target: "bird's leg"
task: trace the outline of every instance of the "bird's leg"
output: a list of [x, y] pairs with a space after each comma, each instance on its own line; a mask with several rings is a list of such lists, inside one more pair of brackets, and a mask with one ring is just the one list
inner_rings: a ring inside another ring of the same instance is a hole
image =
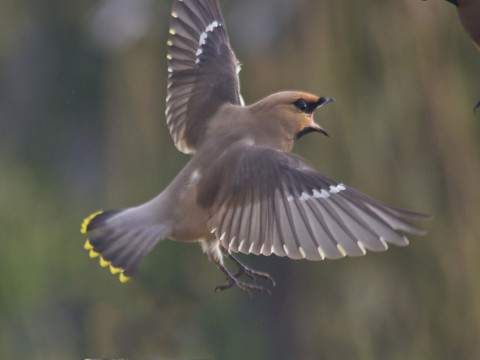
[[264, 287], [257, 285], [246, 283], [239, 280], [232, 274], [228, 271], [224, 265], [218, 264], [219, 269], [226, 275], [226, 282], [222, 285], [216, 286], [215, 291], [219, 290], [222, 291], [230, 288], [234, 286], [245, 292], [251, 296], [252, 296], [252, 291], [258, 291], [268, 293], [270, 296], [270, 291]]
[[238, 272], [233, 276], [236, 278], [240, 277], [241, 275], [245, 275], [251, 279], [255, 282], [258, 277], [271, 282], [273, 286], [277, 286], [274, 280], [268, 273], [264, 272], [257, 271], [249, 268], [241, 262], [235, 257], [225, 248], [221, 247], [222, 252], [234, 262], [238, 267]]

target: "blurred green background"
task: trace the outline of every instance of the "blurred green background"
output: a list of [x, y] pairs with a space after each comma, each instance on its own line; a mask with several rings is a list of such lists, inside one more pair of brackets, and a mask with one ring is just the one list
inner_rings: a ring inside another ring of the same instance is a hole
[[339, 261], [309, 262], [270, 257], [240, 257], [251, 266], [272, 273], [278, 284], [271, 296], [256, 295], [252, 299], [237, 290], [213, 293], [225, 278], [203, 255], [198, 245], [162, 241], [142, 264], [138, 276], [123, 285], [83, 251], [84, 236], [79, 233], [80, 221], [95, 209], [126, 207], [147, 201], [161, 191], [190, 158], [176, 151], [165, 125], [166, 49], [171, 0], [37, 1], [2, 0], [0, 16], [0, 353], [1, 359], [75, 359], [91, 357], [262, 359], [479, 359], [480, 347], [480, 115], [471, 112], [480, 95], [480, 56], [459, 23], [455, 8], [445, 1], [337, 0], [225, 0], [221, 1], [233, 48], [244, 65], [241, 75], [242, 91], [247, 104], [278, 90], [301, 89], [338, 100], [317, 112], [316, 119], [330, 133], [330, 138], [313, 135], [302, 138], [294, 150], [311, 161], [319, 171], [388, 203], [434, 215], [436, 220], [423, 224], [430, 232], [426, 237], [411, 237], [411, 246]]

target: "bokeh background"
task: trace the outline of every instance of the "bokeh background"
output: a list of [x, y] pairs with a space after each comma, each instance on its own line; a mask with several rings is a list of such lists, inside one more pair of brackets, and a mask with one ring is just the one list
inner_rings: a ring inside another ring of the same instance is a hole
[[251, 266], [270, 272], [278, 283], [271, 296], [255, 295], [252, 299], [235, 289], [215, 294], [214, 287], [224, 281], [223, 275], [209, 262], [196, 244], [179, 244], [165, 239], [143, 262], [137, 277], [123, 285], [83, 251], [84, 236], [79, 233], [80, 221], [96, 209], [132, 206], [147, 201], [163, 189], [190, 158], [176, 151], [165, 125], [166, 49], [171, 0], [36, 1], [2, 0], [0, 14], [0, 358], [5, 359], [153, 358], [196, 359], [480, 359], [480, 114], [471, 112], [480, 95], [480, 56], [459, 23], [455, 8], [445, 1], [339, 0], [225, 0], [221, 1], [233, 48], [244, 65], [241, 75], [242, 91], [247, 104], [278, 90], [301, 89], [337, 99], [316, 114], [316, 120], [330, 132], [329, 138], [309, 134], [298, 143], [294, 151], [310, 160], [319, 171], [388, 203], [434, 215], [436, 220], [423, 224], [430, 233], [425, 237], [411, 237], [411, 246], [339, 261], [309, 262], [270, 257], [240, 257]]

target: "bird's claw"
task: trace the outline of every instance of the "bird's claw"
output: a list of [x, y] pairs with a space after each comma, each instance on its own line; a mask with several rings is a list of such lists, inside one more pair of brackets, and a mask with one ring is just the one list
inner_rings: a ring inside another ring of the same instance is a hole
[[235, 279], [243, 275], [247, 276], [249, 278], [253, 281], [256, 282], [257, 278], [260, 278], [270, 282], [275, 288], [276, 284], [276, 283], [269, 273], [257, 271], [249, 268], [242, 264], [238, 263], [237, 264], [239, 268], [238, 272], [234, 275]]
[[270, 290], [262, 286], [248, 283], [240, 281], [234, 276], [229, 277], [227, 274], [226, 282], [222, 285], [220, 285], [215, 288], [215, 292], [219, 290], [222, 291], [230, 288], [234, 286], [248, 294], [251, 298], [252, 296], [252, 291], [258, 291], [263, 293], [267, 293], [269, 295], [271, 294]]
[[[258, 277], [267, 281], [270, 281], [273, 286], [276, 286], [276, 284], [272, 277], [267, 273], [254, 270], [251, 269], [246, 266], [237, 259], [229, 252], [225, 249], [222, 248], [222, 250], [226, 256], [227, 256], [238, 266], [238, 270], [236, 274], [231, 274], [223, 264], [218, 264], [218, 266], [226, 276], [226, 280], [224, 284], [216, 287], [214, 291], [222, 291], [230, 288], [234, 286], [252, 296], [252, 291], [257, 291], [271, 295], [271, 291], [266, 287], [255, 284]], [[254, 284], [249, 283], [241, 281], [238, 278], [243, 275], [246, 276], [254, 282]]]

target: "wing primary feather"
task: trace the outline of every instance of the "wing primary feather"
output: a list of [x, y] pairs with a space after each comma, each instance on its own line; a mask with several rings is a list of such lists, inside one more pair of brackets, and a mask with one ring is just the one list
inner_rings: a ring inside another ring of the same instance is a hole
[[[290, 202], [284, 197], [283, 196], [282, 200], [285, 211], [290, 228], [291, 231], [293, 236], [293, 240], [295, 243], [298, 249], [300, 246], [294, 220], [291, 211], [290, 204], [286, 202]], [[286, 242], [283, 243], [284, 247], [288, 246], [287, 245]], [[289, 194], [293, 193], [294, 192], [288, 191]]]
[[[309, 205], [315, 216], [314, 218], [316, 219], [321, 227], [324, 231], [327, 236], [328, 240], [329, 241], [330, 241], [332, 245], [336, 247], [337, 243], [334, 236], [331, 231], [323, 215], [318, 208], [309, 203]], [[317, 246], [321, 247], [322, 244], [320, 242], [316, 241], [317, 242]]]
[[[365, 195], [361, 196], [360, 200], [354, 196], [358, 194], [363, 195], [355, 191], [351, 192], [344, 191], [344, 196], [348, 197], [350, 201], [357, 206], [357, 208], [362, 210], [371, 217], [371, 218], [380, 223], [384, 226], [390, 229], [392, 233], [399, 237], [399, 236], [394, 230], [404, 231], [404, 232], [416, 234], [421, 235], [425, 233], [425, 231], [407, 222], [396, 217], [385, 210], [385, 205], [381, 204], [380, 208], [375, 206], [380, 202], [375, 201], [373, 202], [369, 202], [370, 198]], [[382, 216], [378, 214], [383, 210], [385, 214]], [[389, 221], [386, 217], [390, 216], [392, 217]], [[351, 188], [346, 189], [351, 191]], [[372, 210], [375, 208], [377, 211]]]
[[228, 236], [229, 240], [228, 241], [228, 247], [229, 249], [233, 242], [234, 237], [235, 239], [236, 233], [232, 231], [233, 226], [235, 217], [239, 208], [236, 206], [231, 206], [231, 213], [229, 221], [226, 229]]
[[251, 236], [252, 230], [252, 229], [257, 220], [258, 222], [258, 214], [256, 214], [257, 210], [257, 205], [255, 202], [254, 191], [254, 187], [249, 191], [250, 195], [250, 199], [249, 206], [250, 204], [249, 220], [246, 229], [247, 230], [246, 234], [244, 238], [246, 243], [247, 248], [250, 249], [250, 246], [252, 242]]
[[[180, 46], [180, 44], [185, 44], [189, 49], [195, 49], [199, 45], [198, 44], [195, 40], [188, 38], [181, 34], [177, 33], [171, 35], [172, 43], [177, 46]], [[193, 55], [195, 51], [192, 50]]]
[[[240, 194], [235, 194], [235, 202], [237, 205], [239, 209], [237, 222], [235, 231], [232, 233], [236, 235], [236, 240], [240, 243], [242, 240], [242, 228], [243, 218], [245, 214], [245, 209], [246, 205], [245, 200], [247, 194], [244, 192], [240, 192]], [[237, 248], [239, 252], [241, 250]]]
[[[224, 225], [229, 216], [229, 214], [231, 211], [232, 210], [222, 204], [222, 206], [220, 206], [220, 210], [223, 214], [220, 218], [220, 223], [218, 225], [218, 232], [216, 232], [217, 238], [220, 233], [220, 236], [225, 233], [226, 233]], [[223, 245], [223, 240], [222, 243]]]
[[266, 197], [265, 202], [266, 213], [265, 214], [266, 223], [267, 223], [265, 232], [266, 232], [265, 238], [263, 241], [264, 248], [266, 248], [265, 255], [270, 255], [272, 252], [272, 248], [276, 237], [280, 237], [282, 233], [275, 232], [276, 226], [276, 220], [277, 218], [276, 213], [275, 198], [276, 194], [274, 189], [269, 189], [269, 193]]
[[345, 200], [341, 197], [332, 197], [332, 201], [333, 201], [354, 221], [360, 226], [366, 230], [366, 231], [374, 236], [379, 237], [380, 235], [364, 221], [360, 218], [359, 217], [355, 217], [350, 210], [345, 207], [345, 206], [349, 207], [356, 206], [355, 204], [348, 202], [344, 203]]
[[381, 209], [390, 214], [394, 216], [409, 220], [427, 220], [432, 219], [432, 216], [419, 213], [390, 206], [382, 202], [360, 192], [352, 188], [347, 187], [346, 192], [347, 193], [361, 199], [366, 203], [374, 206]]
[[[194, 11], [198, 10], [198, 13], [204, 18], [206, 22], [210, 23], [213, 20], [219, 20], [217, 21], [223, 20], [221, 17], [221, 13], [219, 18], [216, 11], [217, 4], [213, 3], [214, 4], [210, 3], [207, 5], [211, 5], [207, 9], [201, 1], [198, 1], [194, 3], [198, 6], [197, 7]], [[212, 4], [214, 6], [210, 7]]]
[[[283, 251], [283, 246], [286, 242], [285, 236], [282, 229], [282, 223], [283, 219], [280, 219], [279, 210], [279, 206], [284, 207], [283, 200], [286, 197], [282, 190], [282, 186], [275, 191], [280, 195], [274, 195], [273, 203], [274, 215], [273, 221], [275, 223], [278, 236], [276, 239], [272, 239], [271, 252], [279, 256], [285, 256], [285, 253]], [[276, 246], [277, 240], [280, 246]]]
[[203, 28], [207, 26], [206, 21], [203, 20], [206, 18], [202, 18], [198, 16], [196, 12], [191, 9], [189, 9], [191, 8], [184, 3], [186, 2], [178, 2], [178, 6], [182, 7], [183, 11], [187, 14], [189, 18], [199, 29]]
[[[316, 247], [316, 242], [315, 238], [316, 238], [315, 234], [308, 220], [309, 218], [306, 212], [305, 207], [301, 205], [297, 199], [293, 201], [297, 208], [303, 223], [305, 226], [309, 235], [311, 243]], [[298, 241], [298, 245], [300, 249], [301, 248], [300, 243], [300, 241]], [[309, 200], [308, 199], [305, 203], [309, 202]]]
[[[198, 39], [200, 35], [199, 31], [191, 27], [187, 22], [180, 18], [173, 18], [172, 21], [173, 26], [178, 25], [176, 24], [180, 25], [182, 30], [184, 31], [194, 39]], [[178, 30], [177, 33], [178, 35]]]
[[370, 222], [372, 228], [378, 230], [374, 230], [379, 236], [379, 238], [386, 238], [391, 242], [398, 245], [405, 245], [405, 241], [403, 237], [398, 234], [385, 220], [380, 217], [378, 217], [376, 213], [371, 211], [367, 206], [361, 206], [364, 204], [359, 204], [355, 203], [355, 207], [348, 202], [347, 203], [352, 209], [358, 217], [363, 217], [365, 222]]
[[326, 210], [339, 226], [339, 228], [343, 231], [344, 231], [348, 238], [352, 240], [353, 244], [357, 245], [356, 244], [357, 239], [355, 235], [351, 232], [347, 224], [346, 225], [342, 218], [338, 213], [334, 206], [331, 205], [330, 202], [334, 196], [330, 196], [328, 200], [324, 201], [324, 207]]

